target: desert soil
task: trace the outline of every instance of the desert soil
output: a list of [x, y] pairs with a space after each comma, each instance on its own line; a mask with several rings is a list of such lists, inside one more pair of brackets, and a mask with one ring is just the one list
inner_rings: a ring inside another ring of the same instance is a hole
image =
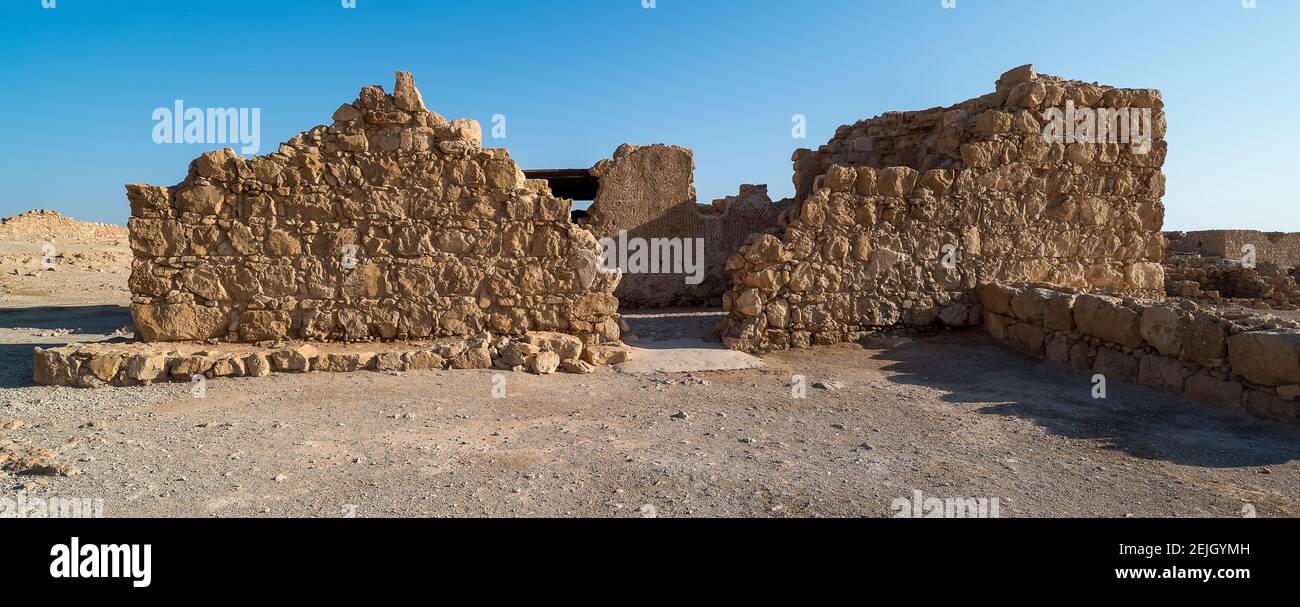
[[[919, 490], [927, 497], [999, 497], [1002, 517], [1240, 516], [1248, 505], [1261, 517], [1300, 515], [1300, 428], [1265, 422], [1136, 386], [1111, 383], [1107, 400], [1092, 399], [1089, 374], [1049, 365], [1007, 350], [976, 330], [766, 355], [764, 367], [712, 372], [627, 374], [603, 369], [592, 375], [503, 373], [506, 398], [493, 398], [494, 371], [281, 375], [257, 379], [211, 380], [204, 398], [193, 398], [187, 383], [91, 390], [36, 385], [31, 381], [32, 347], [104, 339], [130, 324], [126, 284], [130, 255], [123, 242], [66, 246], [56, 271], [40, 270], [40, 243], [0, 241], [0, 429], [0, 441], [56, 451], [56, 459], [81, 471], [71, 477], [0, 473], [0, 496], [103, 498], [105, 515], [118, 517], [225, 516], [568, 516], [621, 517], [750, 516], [777, 517], [892, 516], [891, 502]], [[675, 342], [705, 336], [716, 315], [697, 312], [636, 314], [628, 319], [644, 347], [670, 350]], [[797, 374], [808, 379], [807, 398], [793, 398], [791, 384]]]

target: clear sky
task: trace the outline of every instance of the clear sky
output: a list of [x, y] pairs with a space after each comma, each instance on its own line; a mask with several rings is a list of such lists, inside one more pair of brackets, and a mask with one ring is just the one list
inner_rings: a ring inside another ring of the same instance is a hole
[[[1163, 90], [1169, 121], [1167, 229], [1249, 228], [1300, 232], [1300, 203], [1292, 180], [1300, 176], [1300, 44], [1300, 0], [1257, 0], [1257, 8], [1243, 8], [1243, 0], [956, 0], [952, 9], [939, 0], [656, 0], [649, 10], [638, 0], [356, 0], [356, 8], [343, 8], [343, 0], [58, 0], [47, 10], [40, 0], [0, 0], [0, 126], [8, 141], [0, 149], [0, 216], [46, 207], [86, 220], [125, 222], [129, 211], [122, 184], [140, 181], [164, 186], [181, 181], [192, 158], [217, 144], [154, 144], [152, 111], [181, 99], [190, 107], [260, 107], [262, 153], [300, 131], [327, 122], [338, 104], [353, 100], [362, 85], [381, 84], [391, 92], [394, 70], [413, 71], [429, 107], [447, 117], [477, 118], [489, 131], [494, 114], [506, 116], [507, 138], [486, 145], [507, 148], [525, 168], [589, 167], [623, 143], [675, 143], [695, 150], [698, 198], [704, 201], [734, 193], [740, 183], [769, 183], [774, 199], [792, 194], [790, 153], [826, 142], [837, 126], [888, 111], [944, 106], [989, 92], [1001, 71], [1029, 62], [1050, 74], [1120, 86]], [[807, 116], [807, 140], [791, 138], [791, 116]]]

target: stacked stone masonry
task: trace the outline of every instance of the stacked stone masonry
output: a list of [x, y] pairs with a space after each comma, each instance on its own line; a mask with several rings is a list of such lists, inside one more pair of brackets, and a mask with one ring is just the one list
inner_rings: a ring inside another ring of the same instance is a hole
[[1300, 323], [1267, 316], [1213, 312], [1188, 301], [1177, 304], [1130, 298], [1118, 298], [1031, 286], [986, 285], [982, 289], [985, 325], [989, 334], [1028, 354], [1104, 375], [1107, 380], [1137, 383], [1226, 408], [1245, 411], [1257, 417], [1294, 424], [1300, 422]]
[[[897, 325], [978, 325], [981, 317], [978, 286], [1000, 282], [1041, 282], [1075, 288], [1159, 297], [1165, 288], [1163, 271], [1164, 115], [1160, 93], [1146, 89], [1119, 89], [1039, 75], [1029, 65], [1004, 74], [993, 93], [949, 108], [886, 115], [841, 128], [831, 142], [815, 152], [802, 149], [793, 156], [799, 203], [788, 210], [784, 231], [752, 236], [728, 262], [733, 286], [723, 299], [728, 314], [718, 328], [730, 348], [757, 351], [853, 340], [865, 332]], [[1044, 138], [1045, 111], [1068, 104], [1081, 108], [1143, 108], [1152, 113], [1149, 148], [1113, 143], [1057, 143]]]
[[693, 180], [694, 164], [692, 152], [682, 147], [663, 145], [636, 146], [625, 144], [617, 149], [611, 159], [601, 161], [590, 170], [600, 181], [599, 191], [589, 210], [590, 218], [583, 223], [598, 237], [616, 240], [622, 231], [628, 238], [653, 239], [681, 239], [683, 248], [699, 240], [703, 248], [703, 274], [699, 284], [689, 284], [683, 272], [630, 272], [624, 275], [615, 293], [624, 307], [720, 306], [723, 295], [731, 288], [731, 276], [725, 264], [751, 234], [777, 229], [785, 211], [793, 205], [792, 199], [774, 203], [768, 196], [766, 186], [744, 185], [736, 196], [716, 200], [708, 205], [697, 204]]
[[545, 181], [527, 179], [504, 149], [482, 149], [480, 126], [470, 119], [450, 122], [426, 109], [410, 74], [398, 73], [394, 93], [388, 95], [378, 86], [365, 87], [356, 101], [339, 106], [331, 126], [318, 126], [291, 139], [274, 153], [245, 160], [228, 149], [205, 154], [193, 163], [184, 182], [170, 188], [141, 185], [127, 186], [132, 213], [128, 228], [135, 255], [131, 276], [132, 312], [139, 337], [146, 341], [196, 341], [259, 342], [272, 340], [367, 341], [524, 334], [531, 330], [569, 333], [592, 345], [619, 339], [615, 290], [619, 275], [597, 272], [597, 239], [570, 221], [570, 201], [552, 196]]

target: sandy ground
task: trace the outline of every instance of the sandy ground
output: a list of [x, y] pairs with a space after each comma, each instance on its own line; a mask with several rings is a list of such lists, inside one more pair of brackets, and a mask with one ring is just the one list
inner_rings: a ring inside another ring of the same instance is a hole
[[[194, 399], [185, 384], [93, 390], [36, 386], [29, 380], [31, 344], [67, 341], [6, 328], [0, 335], [6, 363], [0, 374], [0, 421], [19, 420], [24, 427], [0, 435], [22, 444], [60, 449], [60, 460], [82, 468], [77, 477], [0, 477], [5, 494], [27, 486], [34, 496], [103, 498], [108, 516], [646, 516], [891, 516], [891, 502], [918, 489], [933, 497], [998, 497], [1002, 516], [1239, 516], [1247, 503], [1261, 516], [1300, 515], [1300, 429], [1262, 422], [1138, 387], [1111, 385], [1109, 400], [1092, 400], [1088, 374], [1052, 367], [1006, 350], [977, 332], [768, 355], [764, 369], [636, 376], [604, 370], [594, 375], [537, 376], [486, 371], [287, 376], [210, 381], [206, 398]], [[123, 308], [44, 309], [0, 316], [5, 326], [77, 326], [83, 339], [130, 321]], [[807, 399], [792, 399], [792, 376], [808, 378]], [[507, 398], [492, 398], [492, 387], [503, 379]]]
[[[33, 259], [0, 261], [0, 424], [1, 440], [58, 450], [58, 461], [79, 467], [79, 476], [41, 477], [0, 473], [0, 496], [102, 498], [107, 516], [375, 516], [761, 516], [892, 516], [891, 503], [920, 489], [927, 498], [999, 498], [1001, 516], [1240, 516], [1248, 504], [1260, 517], [1300, 515], [1300, 429], [1261, 421], [1138, 387], [1111, 383], [1108, 400], [1092, 400], [1090, 375], [1022, 357], [975, 331], [767, 355], [761, 368], [706, 372], [626, 374], [604, 369], [593, 375], [537, 376], [489, 371], [327, 374], [209, 381], [205, 398], [195, 399], [186, 384], [92, 390], [38, 386], [30, 381], [32, 347], [101, 339], [130, 324], [125, 285], [127, 256], [110, 263], [70, 265], [28, 276]], [[642, 347], [669, 359], [684, 339], [703, 349], [715, 312], [637, 314], [628, 319]], [[39, 253], [39, 246], [0, 243], [0, 252]], [[793, 398], [791, 383], [806, 377], [806, 398]], [[506, 398], [493, 398], [493, 386], [504, 384]]]

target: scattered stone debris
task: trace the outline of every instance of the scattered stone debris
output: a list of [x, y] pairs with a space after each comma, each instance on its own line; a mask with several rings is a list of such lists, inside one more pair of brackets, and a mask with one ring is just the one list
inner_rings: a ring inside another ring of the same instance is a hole
[[35, 350], [34, 380], [41, 384], [87, 387], [150, 385], [159, 382], [191, 382], [195, 375], [211, 378], [238, 377], [263, 377], [274, 373], [343, 372], [367, 370], [392, 374], [450, 369], [497, 369], [549, 374], [559, 371], [576, 374], [595, 373], [597, 365], [631, 360], [632, 350], [619, 342], [588, 346], [575, 336], [550, 332], [530, 332], [521, 337], [494, 337], [486, 333], [470, 340], [447, 338], [423, 342], [356, 344], [326, 343], [277, 343], [264, 348], [253, 344], [159, 343], [109, 341]]
[[47, 476], [73, 476], [78, 475], [82, 472], [77, 466], [55, 461], [59, 453], [53, 450], [39, 447], [22, 446], [9, 439], [0, 438], [0, 469], [15, 474], [27, 474]]

